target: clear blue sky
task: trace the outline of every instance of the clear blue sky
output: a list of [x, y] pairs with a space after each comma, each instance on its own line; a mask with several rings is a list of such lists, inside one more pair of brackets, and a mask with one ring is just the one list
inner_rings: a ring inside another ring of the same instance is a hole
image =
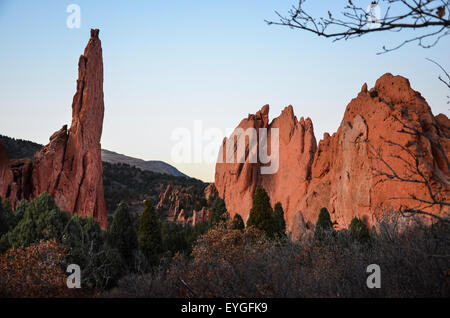
[[[400, 37], [397, 33], [380, 34], [345, 42], [333, 42], [307, 33], [264, 24], [264, 19], [275, 18], [274, 9], [285, 12], [292, 1], [261, 0], [135, 1], [87, 0], [83, 1], [43, 0], [0, 0], [0, 133], [46, 144], [50, 135], [71, 120], [71, 104], [76, 85], [78, 59], [88, 41], [90, 28], [99, 28], [103, 47], [105, 76], [104, 87], [106, 109], [102, 144], [103, 148], [148, 160], [161, 160], [171, 163], [172, 131], [178, 127], [192, 128], [195, 120], [202, 120], [204, 128], [233, 128], [249, 113], [254, 113], [264, 104], [271, 104], [270, 118], [276, 117], [285, 106], [292, 104], [297, 116], [312, 117], [317, 140], [321, 139], [324, 132], [334, 133], [340, 124], [346, 106], [366, 81], [371, 88], [378, 77], [387, 72], [402, 75], [410, 79], [412, 86], [426, 98], [435, 114], [448, 112], [446, 101], [447, 89], [436, 79], [440, 71], [424, 58], [431, 57], [450, 70], [450, 37], [444, 38], [436, 47], [426, 50], [412, 45], [388, 54], [377, 56], [376, 51]], [[214, 179], [214, 164], [176, 164], [178, 168], [189, 175], [208, 181]], [[70, 29], [66, 27], [67, 7], [72, 2], [81, 7], [81, 29]], [[329, 6], [315, 0], [309, 4], [315, 12], [325, 14]]]

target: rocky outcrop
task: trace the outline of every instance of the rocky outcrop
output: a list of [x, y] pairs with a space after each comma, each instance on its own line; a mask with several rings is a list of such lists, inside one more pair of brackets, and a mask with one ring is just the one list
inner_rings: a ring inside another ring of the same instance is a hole
[[8, 197], [9, 197], [11, 191], [11, 187], [13, 180], [13, 175], [12, 171], [10, 167], [9, 161], [6, 150], [1, 142], [0, 143], [0, 194], [3, 198]]
[[[408, 153], [423, 155], [424, 161], [420, 169], [427, 177], [433, 173], [448, 182], [450, 178], [447, 164], [450, 151], [449, 119], [443, 114], [434, 117], [424, 98], [411, 88], [408, 80], [400, 76], [385, 74], [376, 83], [375, 87], [368, 91], [366, 83], [358, 95], [347, 107], [338, 131], [334, 135], [325, 134], [317, 147], [310, 118], [297, 120], [290, 105], [268, 125], [268, 105], [264, 106], [259, 112], [242, 121], [237, 128], [279, 128], [279, 170], [273, 174], [260, 174], [260, 163], [250, 163], [247, 158], [246, 163], [216, 163], [215, 185], [220, 195], [224, 200], [232, 217], [237, 212], [246, 220], [249, 215], [253, 194], [257, 186], [264, 186], [271, 199], [271, 203], [281, 202], [284, 208], [288, 231], [296, 238], [315, 224], [320, 208], [328, 207], [336, 228], [347, 227], [354, 216], [358, 216], [370, 226], [376, 223], [376, 219], [384, 213], [404, 207], [418, 205], [410, 198], [427, 198], [428, 193], [424, 184], [412, 182], [400, 182], [387, 178], [385, 174], [394, 171], [402, 177], [412, 176], [410, 169], [414, 162]], [[447, 158], [426, 138], [399, 132], [404, 124], [413, 127], [433, 140], [440, 142], [446, 151]], [[432, 213], [444, 214], [450, 212], [434, 205]], [[450, 196], [449, 187], [445, 185], [441, 195], [448, 200]]]
[[156, 209], [160, 215], [163, 215], [168, 218], [182, 224], [188, 224], [195, 225], [204, 222], [208, 222], [210, 218], [210, 212], [206, 206], [202, 206], [202, 204], [206, 204], [210, 196], [213, 197], [216, 191], [213, 183], [206, 187], [203, 193], [197, 193], [198, 191], [191, 187], [173, 186], [169, 183], [164, 191], [161, 193], [158, 204], [156, 205]]
[[218, 195], [217, 189], [216, 188], [214, 184], [215, 183], [211, 183], [205, 188], [204, 192], [205, 198], [208, 202], [209, 201], [213, 198]]
[[[98, 36], [100, 30], [91, 30], [91, 37], [85, 49], [84, 54], [79, 57], [77, 89], [73, 99], [72, 110], [72, 122], [69, 130], [66, 125], [51, 136], [49, 144], [34, 156], [34, 164], [29, 161], [18, 161], [9, 163], [9, 168], [13, 173], [13, 183], [9, 182], [9, 194], [5, 189], [4, 184], [1, 188], [3, 196], [9, 196], [12, 202], [22, 198], [31, 199], [44, 192], [48, 192], [55, 200], [56, 204], [63, 210], [80, 215], [84, 217], [91, 216], [100, 223], [102, 228], [107, 228], [107, 216], [103, 190], [102, 173], [101, 149], [100, 142], [102, 131], [104, 111], [103, 92], [103, 67], [101, 41]], [[6, 166], [2, 161], [0, 171]]]

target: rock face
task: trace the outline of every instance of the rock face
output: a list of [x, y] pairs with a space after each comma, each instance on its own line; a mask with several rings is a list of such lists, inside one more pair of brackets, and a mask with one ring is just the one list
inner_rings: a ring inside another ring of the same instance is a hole
[[163, 215], [169, 219], [185, 225], [188, 223], [194, 226], [199, 223], [208, 222], [210, 218], [210, 211], [204, 206], [200, 206], [208, 201], [209, 197], [214, 195], [216, 191], [213, 184], [208, 185], [205, 189], [203, 193], [196, 194], [194, 189], [190, 187], [185, 188], [185, 187], [176, 186], [174, 187], [169, 184], [159, 197], [159, 201], [155, 208], [160, 215]]
[[72, 122], [69, 130], [66, 125], [51, 136], [49, 144], [34, 156], [34, 164], [29, 161], [10, 162], [7, 166], [4, 159], [0, 159], [0, 172], [8, 167], [13, 173], [13, 182], [10, 181], [10, 173], [6, 171], [7, 176], [4, 180], [9, 184], [9, 192], [0, 184], [1, 195], [10, 197], [13, 203], [20, 199], [31, 199], [44, 192], [48, 192], [55, 200], [56, 204], [63, 210], [80, 215], [84, 217], [92, 216], [103, 228], [107, 228], [107, 216], [103, 189], [101, 151], [100, 142], [102, 131], [104, 111], [103, 90], [103, 67], [101, 41], [98, 36], [100, 30], [91, 30], [91, 37], [85, 49], [84, 55], [79, 56], [77, 90], [73, 98], [72, 111]]
[[[257, 186], [262, 186], [269, 194], [272, 205], [280, 201], [284, 209], [288, 231], [298, 238], [315, 224], [320, 208], [327, 207], [336, 228], [347, 227], [354, 216], [358, 216], [370, 226], [376, 224], [376, 219], [386, 212], [417, 205], [417, 201], [411, 200], [412, 195], [418, 198], [429, 198], [425, 185], [420, 183], [395, 181], [382, 174], [394, 171], [401, 177], [413, 176], [409, 170], [414, 161], [408, 153], [423, 154], [424, 162], [420, 167], [425, 176], [438, 175], [444, 182], [441, 198], [448, 200], [450, 196], [448, 184], [450, 177], [447, 164], [450, 151], [449, 119], [443, 114], [434, 117], [424, 98], [411, 88], [408, 80], [400, 76], [385, 74], [376, 83], [375, 87], [368, 91], [366, 83], [356, 98], [348, 105], [338, 131], [331, 136], [326, 133], [317, 148], [311, 119], [297, 121], [291, 106], [284, 109], [281, 115], [268, 124], [268, 105], [264, 106], [259, 112], [241, 121], [238, 128], [258, 127], [279, 128], [279, 170], [273, 174], [260, 174], [260, 163], [250, 163], [247, 158], [246, 163], [216, 163], [215, 185], [219, 194], [225, 201], [231, 216], [238, 213], [247, 221], [251, 207], [253, 193]], [[404, 124], [413, 127], [435, 141], [440, 141], [447, 154], [447, 158], [425, 138], [399, 132]], [[440, 214], [450, 213], [435, 205], [430, 211]]]

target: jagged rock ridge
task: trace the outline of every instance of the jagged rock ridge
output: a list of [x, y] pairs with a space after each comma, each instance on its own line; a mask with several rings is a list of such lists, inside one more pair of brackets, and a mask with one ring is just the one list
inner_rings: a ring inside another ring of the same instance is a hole
[[[434, 117], [430, 108], [422, 96], [411, 88], [408, 80], [400, 76], [386, 74], [376, 81], [375, 87], [369, 91], [365, 83], [358, 95], [347, 107], [338, 131], [331, 136], [327, 133], [317, 146], [315, 139], [311, 119], [297, 121], [292, 106], [286, 107], [281, 114], [269, 124], [268, 117], [269, 106], [265, 106], [258, 112], [241, 121], [238, 128], [279, 128], [279, 169], [277, 173], [264, 175], [260, 173], [260, 163], [250, 163], [247, 159], [245, 163], [216, 163], [215, 185], [232, 216], [238, 212], [247, 220], [251, 207], [252, 197], [257, 186], [264, 186], [271, 199], [271, 203], [281, 202], [284, 208], [288, 230], [296, 238], [311, 229], [316, 221], [320, 208], [325, 207], [330, 211], [332, 220], [337, 228], [347, 227], [354, 216], [358, 216], [370, 226], [376, 224], [376, 219], [389, 211], [394, 211], [404, 206], [412, 206], [418, 203], [408, 199], [412, 196], [427, 197], [427, 190], [424, 184], [391, 180], [374, 172], [388, 169], [375, 154], [379, 154], [399, 175], [407, 175], [410, 162], [405, 154], [394, 148], [390, 141], [403, 146], [413, 153], [417, 153], [418, 147], [424, 150], [425, 166], [426, 173], [434, 172], [449, 182], [450, 174], [445, 160], [437, 149], [427, 139], [400, 133], [403, 125], [396, 118], [426, 134], [432, 139], [440, 142], [449, 156], [450, 150], [449, 118], [442, 114]], [[450, 213], [441, 207], [433, 206], [433, 212], [440, 214]], [[448, 187], [444, 187], [444, 191], [440, 195], [448, 201], [450, 194]]]

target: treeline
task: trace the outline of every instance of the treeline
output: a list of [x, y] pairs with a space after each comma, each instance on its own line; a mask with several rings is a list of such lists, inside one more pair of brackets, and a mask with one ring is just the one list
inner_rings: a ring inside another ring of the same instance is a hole
[[[45, 193], [31, 202], [20, 202], [13, 213], [7, 200], [2, 201], [0, 208], [0, 296], [24, 297], [90, 296], [123, 297], [450, 297], [448, 281], [450, 228], [448, 223], [436, 223], [428, 227], [417, 220], [401, 230], [395, 221], [380, 224], [378, 229], [369, 230], [362, 220], [354, 217], [348, 229], [336, 231], [333, 227], [328, 211], [324, 208], [320, 211], [313, 235], [299, 242], [292, 242], [286, 234], [282, 206], [278, 203], [272, 207], [266, 191], [259, 187], [255, 193], [247, 225], [238, 213], [231, 220], [223, 200], [217, 197], [210, 199], [207, 203], [211, 213], [210, 221], [192, 226], [168, 222], [155, 211], [151, 200], [145, 200], [143, 210], [140, 214], [130, 213], [127, 203], [119, 203], [108, 231], [102, 231], [92, 218], [84, 219], [59, 210], [50, 196]], [[71, 292], [65, 286], [67, 264], [76, 264], [81, 267], [82, 289]], [[381, 269], [382, 289], [369, 289], [366, 284], [367, 275], [366, 270], [369, 264], [378, 264]]]
[[[65, 277], [64, 273], [68, 264], [78, 264], [81, 269], [82, 286], [86, 292], [91, 293], [108, 289], [114, 286], [121, 277], [134, 273], [148, 273], [164, 259], [171, 259], [175, 254], [189, 256], [195, 241], [201, 235], [207, 232], [212, 225], [210, 222], [193, 225], [169, 222], [156, 213], [150, 199], [145, 201], [145, 208], [140, 214], [130, 213], [127, 203], [119, 204], [107, 231], [103, 231], [91, 217], [83, 218], [60, 210], [48, 194], [44, 193], [31, 202], [23, 201], [19, 202], [14, 213], [8, 200], [0, 200], [0, 254], [3, 254], [0, 265], [0, 295], [20, 297], [30, 295], [47, 297], [38, 291], [46, 289], [35, 281], [22, 280], [4, 281], [23, 271], [24, 263], [21, 261], [28, 250], [38, 250], [45, 245], [46, 252], [60, 255], [60, 262], [47, 269], [46, 260], [41, 264], [45, 272], [49, 270], [57, 276], [47, 280], [62, 282]], [[55, 296], [66, 294], [65, 282], [55, 289]], [[219, 198], [215, 198], [209, 203], [218, 207]], [[213, 209], [213, 215], [223, 213]], [[19, 294], [15, 291], [23, 291], [24, 295]], [[48, 251], [49, 246], [54, 250]], [[24, 284], [30, 287], [25, 289]]]
[[178, 176], [174, 176], [147, 171], [124, 164], [112, 164], [103, 162], [103, 179], [105, 198], [108, 213], [111, 217], [120, 201], [129, 203], [138, 202], [142, 202], [146, 199], [150, 199], [154, 204], [158, 203], [160, 196], [169, 184], [174, 188], [178, 188], [185, 192], [190, 194], [191, 199], [183, 203], [183, 207], [187, 212], [194, 209], [199, 210], [207, 204], [203, 192], [207, 185], [203, 182], [197, 179]]

